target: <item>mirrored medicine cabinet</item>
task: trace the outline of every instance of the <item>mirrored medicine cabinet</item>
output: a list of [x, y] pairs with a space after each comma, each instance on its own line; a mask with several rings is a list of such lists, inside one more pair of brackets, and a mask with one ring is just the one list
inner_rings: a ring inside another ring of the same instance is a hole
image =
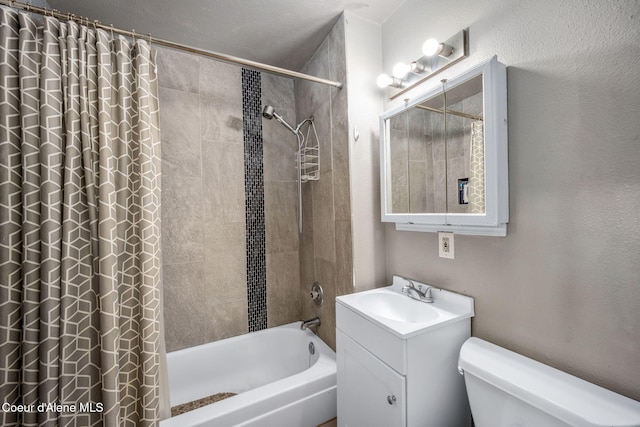
[[508, 219], [507, 111], [506, 67], [494, 58], [452, 78], [395, 108], [381, 115], [381, 177], [382, 221], [395, 223], [398, 230], [429, 231], [451, 231], [461, 234], [505, 236]]

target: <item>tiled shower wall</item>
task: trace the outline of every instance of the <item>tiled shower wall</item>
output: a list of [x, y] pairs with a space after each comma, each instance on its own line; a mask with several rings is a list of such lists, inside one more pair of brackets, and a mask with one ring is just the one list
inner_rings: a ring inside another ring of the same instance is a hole
[[[322, 324], [318, 329], [318, 334], [326, 343], [335, 349], [335, 296], [353, 292], [353, 270], [349, 168], [347, 108], [347, 90], [301, 81], [296, 81], [296, 104], [298, 121], [310, 115], [314, 116], [320, 143], [321, 172], [320, 180], [303, 184], [303, 203], [304, 225], [300, 245], [301, 271], [300, 293], [302, 301], [302, 315], [306, 319], [316, 316], [321, 318]], [[302, 70], [308, 74], [339, 81], [346, 82], [345, 32], [345, 17], [341, 17], [318, 49]], [[309, 298], [310, 285], [318, 280], [324, 288], [324, 304], [317, 308]]]
[[[249, 332], [249, 303], [247, 293], [247, 248], [255, 241], [246, 232], [245, 175], [242, 68], [186, 53], [159, 48], [158, 59], [160, 92], [163, 175], [162, 224], [164, 284], [164, 313], [167, 349], [171, 351]], [[298, 243], [296, 215], [295, 168], [295, 137], [276, 123], [263, 121], [264, 195], [264, 220], [266, 240], [264, 271], [251, 272], [265, 277], [267, 306], [266, 321], [269, 327], [300, 319]], [[293, 83], [288, 79], [262, 74], [260, 84], [263, 103], [270, 103], [285, 117], [294, 121]]]
[[[289, 323], [301, 319], [299, 288], [300, 279], [299, 260], [298, 208], [296, 161], [297, 138], [283, 126], [274, 120], [263, 119], [264, 180], [266, 236], [267, 320], [268, 327]], [[263, 105], [272, 105], [281, 116], [291, 124], [295, 123], [295, 104], [293, 80], [262, 73], [262, 97]]]

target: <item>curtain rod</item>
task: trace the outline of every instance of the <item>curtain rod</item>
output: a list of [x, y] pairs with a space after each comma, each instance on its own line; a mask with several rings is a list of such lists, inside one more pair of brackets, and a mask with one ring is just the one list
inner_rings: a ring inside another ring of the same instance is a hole
[[14, 8], [18, 8], [33, 13], [50, 16], [69, 21], [74, 21], [82, 25], [90, 26], [135, 39], [144, 39], [148, 38], [150, 43], [174, 49], [188, 52], [211, 58], [220, 61], [240, 65], [257, 70], [292, 78], [297, 78], [339, 88], [344, 87], [341, 82], [329, 80], [282, 68], [221, 53], [199, 49], [166, 40], [156, 38], [152, 38], [150, 34], [146, 35], [136, 33], [135, 30], [129, 31], [120, 29], [105, 25], [96, 20], [92, 21], [86, 18], [72, 14], [66, 14], [54, 9], [53, 10], [39, 7], [11, 0], [0, 0], [0, 4]]
[[446, 112], [448, 114], [455, 115], [460, 117], [467, 118], [475, 120], [483, 121], [483, 117], [469, 114], [448, 109], [445, 110], [426, 106], [418, 104], [416, 107], [422, 109], [443, 114]]

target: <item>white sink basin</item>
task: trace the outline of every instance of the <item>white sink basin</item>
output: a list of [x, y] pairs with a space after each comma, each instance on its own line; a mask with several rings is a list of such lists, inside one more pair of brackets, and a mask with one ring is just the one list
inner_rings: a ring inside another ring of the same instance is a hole
[[438, 311], [430, 307], [428, 303], [421, 302], [414, 300], [403, 294], [387, 293], [382, 293], [378, 292], [361, 295], [359, 299], [361, 306], [372, 313], [384, 318], [395, 321], [414, 323], [423, 323], [430, 322], [440, 316]]
[[[348, 313], [358, 316], [347, 323], [356, 328], [356, 323], [367, 329], [367, 323], [372, 326], [381, 327], [401, 339], [406, 339], [433, 329], [474, 316], [474, 309], [473, 298], [436, 288], [432, 288], [433, 304], [415, 300], [402, 293], [402, 288], [409, 282], [398, 276], [394, 276], [393, 285], [386, 287], [340, 296], [336, 298], [337, 317], [351, 316]], [[426, 285], [413, 281], [424, 290]], [[358, 322], [358, 318], [367, 319], [366, 323]]]

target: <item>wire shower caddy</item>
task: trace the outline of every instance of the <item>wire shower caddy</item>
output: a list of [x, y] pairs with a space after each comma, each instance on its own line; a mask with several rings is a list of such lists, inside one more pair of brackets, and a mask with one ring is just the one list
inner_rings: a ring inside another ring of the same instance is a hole
[[317, 181], [320, 177], [320, 160], [319, 139], [313, 119], [312, 115], [307, 123], [306, 131], [299, 148], [299, 156], [300, 160], [299, 169], [299, 176], [302, 183], [309, 181]]

